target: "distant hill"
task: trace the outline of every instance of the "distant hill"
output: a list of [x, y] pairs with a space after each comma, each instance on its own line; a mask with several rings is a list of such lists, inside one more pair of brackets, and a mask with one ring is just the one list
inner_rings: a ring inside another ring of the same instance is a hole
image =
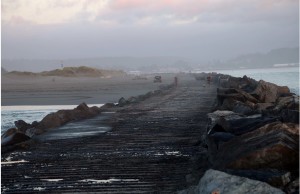
[[1, 67], [1, 75], [3, 75], [9, 72], [5, 69], [6, 68]]
[[79, 66], [81, 67], [65, 67], [62, 69], [57, 69], [50, 71], [44, 71], [39, 73], [27, 72], [13, 71], [6, 74], [8, 76], [32, 76], [30, 77], [37, 76], [52, 76], [71, 77], [113, 77], [125, 75], [126, 73], [122, 71], [118, 70], [105, 70], [88, 67], [84, 66]]
[[21, 71], [34, 72], [49, 71], [48, 74], [54, 73], [57, 74], [64, 74], [71, 76], [75, 70], [65, 69], [70, 72], [61, 72], [58, 70], [52, 72], [53, 69], [58, 68], [62, 65], [65, 67], [79, 67], [83, 65], [99, 69], [123, 70], [127, 72], [134, 71], [138, 71], [144, 73], [171, 72], [190, 71], [197, 69], [201, 69], [202, 71], [209, 70], [226, 69], [249, 68], [270, 68], [277, 64], [299, 63], [299, 48], [281, 48], [272, 50], [267, 53], [254, 53], [246, 54], [227, 60], [221, 60], [217, 58], [210, 61], [203, 61], [199, 59], [186, 58], [174, 56], [160, 56], [138, 57], [102, 57], [90, 58], [68, 59], [10, 59], [1, 59], [2, 65], [9, 71]]
[[274, 65], [279, 64], [299, 64], [299, 48], [281, 48], [279, 49], [275, 49], [265, 54], [260, 53], [256, 53], [244, 55], [235, 58], [222, 63], [216, 64], [214, 64], [214, 66], [219, 67], [223, 67], [232, 69], [239, 68], [267, 68], [274, 67]]
[[185, 59], [180, 57], [164, 56], [154, 56], [152, 57], [104, 57], [92, 58], [70, 59], [65, 59], [61, 60], [49, 59], [50, 60], [42, 59], [5, 59], [1, 59], [2, 64], [10, 71], [27, 71], [34, 72], [49, 71], [53, 69], [61, 67], [62, 62], [65, 67], [70, 66], [74, 67], [78, 67], [83, 65], [96, 68], [103, 69], [119, 70], [130, 71], [134, 71], [138, 70], [144, 72], [156, 72], [164, 70], [166, 68], [170, 69], [173, 68], [185, 70], [189, 62]]

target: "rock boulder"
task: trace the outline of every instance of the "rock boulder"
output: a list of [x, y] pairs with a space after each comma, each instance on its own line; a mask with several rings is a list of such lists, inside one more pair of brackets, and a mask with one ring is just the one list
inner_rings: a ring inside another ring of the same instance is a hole
[[299, 176], [298, 178], [289, 183], [286, 187], [285, 190], [288, 194], [299, 194]]
[[235, 137], [229, 141], [221, 144], [216, 152], [212, 161], [214, 168], [221, 169], [227, 168], [236, 169], [254, 169], [271, 168], [284, 170], [292, 172], [297, 172], [299, 161], [299, 125], [294, 123], [282, 123], [278, 121], [278, 122], [269, 123], [251, 132]]
[[283, 171], [276, 169], [257, 169], [259, 170], [251, 169], [239, 170], [235, 169], [235, 170], [230, 169], [226, 169], [225, 172], [234, 175], [249, 178], [251, 179], [260, 181], [265, 182], [275, 187], [280, 188], [284, 188], [287, 184], [291, 182], [292, 178], [291, 173], [287, 171]]
[[180, 194], [234, 194], [257, 193], [261, 193], [270, 194], [268, 193], [277, 194], [285, 194], [282, 190], [275, 188], [266, 183], [255, 180], [253, 180], [246, 178], [228, 174], [220, 171], [210, 169], [205, 172], [198, 185], [186, 190], [178, 192]]
[[11, 128], [7, 130], [1, 135], [2, 142], [3, 140], [3, 139], [14, 134], [14, 133], [18, 132], [18, 129], [16, 128]]
[[284, 86], [278, 86], [275, 84], [263, 81], [264, 80], [260, 80], [258, 83], [257, 88], [253, 91], [252, 95], [256, 96], [259, 101], [262, 102], [268, 103], [272, 103], [276, 102], [277, 98], [283, 96], [290, 93], [290, 91], [288, 87]]
[[64, 122], [62, 121], [62, 117], [58, 114], [60, 113], [51, 113], [47, 115], [46, 115], [41, 121], [37, 127], [38, 128], [42, 129], [46, 129], [53, 128], [61, 126]]
[[37, 127], [34, 128], [40, 129], [37, 131], [43, 131], [51, 128], [55, 128], [63, 125], [71, 121], [75, 121], [90, 118], [99, 114], [101, 109], [97, 107], [93, 107], [89, 108], [84, 102], [77, 107], [72, 110], [60, 110], [54, 113], [51, 113], [46, 116], [39, 122]]
[[216, 111], [208, 114], [208, 125], [207, 134], [209, 135], [214, 133], [215, 132], [224, 132], [231, 133], [235, 135], [240, 135], [254, 130], [268, 123], [274, 122], [275, 121], [279, 119], [275, 117], [265, 117], [260, 114], [253, 115], [249, 116], [246, 116], [235, 113], [231, 111]]
[[8, 146], [20, 143], [25, 141], [30, 140], [30, 137], [29, 137], [23, 133], [20, 132], [16, 132], [12, 134], [8, 136], [7, 135], [4, 139], [3, 137], [1, 141], [1, 146]]
[[22, 120], [17, 120], [19, 121], [15, 121], [14, 123], [16, 127], [17, 127], [19, 131], [24, 132], [29, 128], [31, 128], [31, 125]]
[[125, 99], [126, 98], [121, 97], [118, 102], [118, 106], [122, 107], [130, 103]]
[[100, 107], [100, 111], [105, 111], [111, 108], [114, 108], [115, 106], [115, 104], [113, 103], [108, 103], [104, 104], [104, 105]]
[[217, 91], [217, 98], [219, 102], [219, 104], [223, 104], [224, 99], [226, 99], [230, 98], [238, 101], [245, 102], [249, 101], [250, 102], [254, 103], [258, 103], [258, 100], [254, 97], [248, 93], [243, 91], [239, 89], [231, 88], [218, 88]]
[[266, 109], [270, 109], [274, 107], [274, 103], [258, 103], [255, 105], [255, 109], [259, 112], [261, 113], [262, 112], [268, 110]]
[[299, 124], [299, 110], [295, 110], [285, 109], [281, 111], [280, 115], [283, 122], [290, 122]]

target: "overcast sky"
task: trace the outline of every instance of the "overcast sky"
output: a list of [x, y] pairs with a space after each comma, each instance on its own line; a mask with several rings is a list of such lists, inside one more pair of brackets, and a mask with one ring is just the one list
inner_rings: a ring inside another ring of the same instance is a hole
[[151, 56], [178, 56], [202, 60], [223, 59], [230, 58], [240, 54], [256, 52], [267, 52], [272, 49], [286, 47], [297, 47], [299, 43], [299, 0], [293, 0], [2, 0], [2, 58], [11, 59], [25, 58], [30, 59], [55, 59], [101, 57], [106, 56], [132, 56], [136, 57]]

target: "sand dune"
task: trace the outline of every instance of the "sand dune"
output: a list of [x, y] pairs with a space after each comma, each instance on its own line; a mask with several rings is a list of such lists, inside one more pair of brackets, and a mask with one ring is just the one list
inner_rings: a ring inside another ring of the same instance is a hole
[[72, 77], [109, 77], [124, 76], [126, 73], [124, 71], [118, 70], [106, 70], [93, 68], [85, 66], [81, 66], [79, 67], [65, 67], [61, 69], [57, 69], [50, 71], [44, 71], [39, 73], [27, 72], [14, 71], [6, 73], [4, 76], [7, 77], [16, 77], [14, 76], [21, 77], [30, 77], [47, 76], [51, 76]]

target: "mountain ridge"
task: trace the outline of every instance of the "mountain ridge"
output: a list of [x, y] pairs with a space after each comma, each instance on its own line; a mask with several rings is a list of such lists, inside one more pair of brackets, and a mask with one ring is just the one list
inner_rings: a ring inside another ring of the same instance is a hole
[[270, 50], [269, 52], [263, 53], [251, 53], [242, 55], [226, 60], [216, 60], [205, 62], [197, 61], [182, 57], [168, 56], [137, 57], [124, 56], [122, 57], [99, 57], [75, 59], [66, 59], [62, 60], [52, 59], [47, 60], [43, 59], [18, 59], [16, 60], [2, 59], [2, 64], [7, 70], [28, 71], [35, 72], [48, 70], [49, 71], [56, 67], [67, 66], [77, 67], [83, 65], [95, 68], [118, 70], [122, 70], [127, 72], [132, 71], [138, 71], [146, 73], [161, 72], [170, 72], [191, 71], [194, 69], [200, 69], [204, 71], [208, 70], [246, 68], [270, 68], [277, 64], [285, 64], [294, 63], [299, 64], [299, 47], [294, 48], [282, 48]]

